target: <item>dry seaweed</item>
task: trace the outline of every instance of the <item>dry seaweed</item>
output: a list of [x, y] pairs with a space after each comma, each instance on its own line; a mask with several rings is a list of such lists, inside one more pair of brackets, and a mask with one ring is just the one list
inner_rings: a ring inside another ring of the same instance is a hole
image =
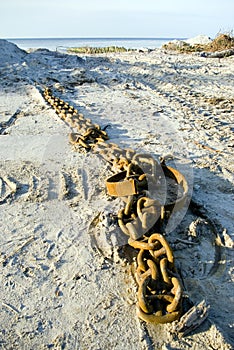
[[227, 56], [227, 51], [233, 54], [234, 54], [234, 37], [231, 32], [230, 34], [218, 34], [215, 39], [211, 42], [207, 44], [197, 44], [191, 45], [185, 42], [180, 42], [176, 43], [170, 42], [164, 45], [163, 46], [164, 49], [170, 50], [174, 50], [182, 53], [201, 52], [205, 52], [214, 53], [219, 52], [226, 51], [226, 52], [223, 57]]

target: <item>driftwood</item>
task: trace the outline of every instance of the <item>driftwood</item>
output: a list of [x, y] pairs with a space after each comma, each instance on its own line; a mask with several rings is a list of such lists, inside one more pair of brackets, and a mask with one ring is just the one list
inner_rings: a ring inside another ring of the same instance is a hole
[[18, 109], [10, 118], [8, 121], [1, 123], [0, 124], [0, 135], [4, 135], [5, 134], [5, 130], [14, 124], [19, 117], [19, 116], [21, 112], [22, 111]]
[[12, 197], [13, 197], [17, 190], [17, 183], [16, 183], [7, 176], [6, 176], [2, 178], [0, 176], [0, 205], [3, 204], [5, 204], [8, 199]]
[[208, 52], [203, 52], [201, 53], [201, 57], [212, 58], [221, 58], [228, 57], [234, 55], [234, 47], [233, 49], [223, 50], [224, 51]]
[[201, 301], [198, 305], [194, 306], [186, 313], [182, 316], [175, 329], [179, 336], [184, 336], [195, 330], [197, 328], [205, 321], [208, 315], [209, 305], [206, 304], [205, 300]]

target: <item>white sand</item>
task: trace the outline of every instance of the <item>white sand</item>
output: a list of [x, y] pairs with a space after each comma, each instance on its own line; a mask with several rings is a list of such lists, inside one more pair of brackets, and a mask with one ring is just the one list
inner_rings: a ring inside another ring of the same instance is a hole
[[[233, 241], [234, 237], [233, 214], [233, 159], [234, 89], [233, 85], [234, 57], [219, 59], [202, 58], [196, 55], [180, 55], [157, 50], [150, 53], [128, 53], [79, 58], [75, 56], [40, 50], [28, 55], [5, 41], [0, 41], [0, 167], [1, 263], [0, 346], [4, 349], [170, 349], [232, 349], [234, 345], [233, 328], [234, 301], [233, 294]], [[169, 154], [175, 157], [172, 164], [186, 174], [194, 200], [200, 206], [198, 211], [187, 210], [183, 221], [182, 216], [176, 217], [166, 229], [167, 238], [173, 246], [177, 264], [186, 288], [185, 292], [195, 305], [204, 299], [210, 306], [208, 319], [194, 332], [180, 339], [174, 331], [175, 324], [159, 325], [147, 325], [135, 316], [136, 286], [130, 272], [130, 266], [118, 255], [113, 242], [118, 228], [108, 220], [110, 214], [116, 214], [122, 202], [107, 196], [104, 183], [110, 174], [107, 163], [96, 155], [75, 152], [67, 140], [71, 130], [46, 104], [39, 91], [43, 85], [51, 86], [58, 96], [76, 106], [86, 117], [103, 126], [111, 124], [107, 130], [111, 141], [125, 147], [131, 147], [141, 153], [150, 153], [157, 158]], [[190, 233], [197, 235], [197, 244], [187, 246], [177, 239], [187, 240]], [[215, 245], [215, 235], [209, 219], [215, 222], [220, 237], [219, 246]], [[209, 98], [223, 98], [214, 105]]]

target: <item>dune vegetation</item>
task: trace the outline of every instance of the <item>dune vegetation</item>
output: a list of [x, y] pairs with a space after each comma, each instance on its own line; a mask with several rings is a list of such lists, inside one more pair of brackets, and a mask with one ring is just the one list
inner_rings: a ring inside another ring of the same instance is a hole
[[111, 46], [105, 47], [92, 47], [87, 46], [83, 47], [78, 47], [70, 48], [66, 51], [69, 53], [73, 53], [82, 54], [82, 53], [87, 54], [92, 54], [109, 53], [118, 53], [122, 52], [133, 51], [133, 49], [128, 49], [124, 47]]
[[163, 46], [164, 49], [173, 50], [180, 52], [186, 53], [195, 52], [203, 52], [201, 51], [210, 52], [217, 52], [226, 50], [230, 50], [234, 49], [234, 38], [233, 33], [228, 33], [226, 34], [218, 33], [214, 40], [207, 44], [197, 44], [191, 45], [186, 42], [181, 41], [180, 44], [176, 45], [171, 42], [168, 43], [164, 45]]

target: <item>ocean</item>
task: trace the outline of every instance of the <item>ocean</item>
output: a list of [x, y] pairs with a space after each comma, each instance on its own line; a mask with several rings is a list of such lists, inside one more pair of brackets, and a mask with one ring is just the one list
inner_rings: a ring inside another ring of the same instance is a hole
[[124, 47], [128, 49], [132, 49], [149, 48], [149, 49], [160, 48], [163, 44], [167, 42], [178, 38], [40, 38], [32, 38], [28, 39], [24, 38], [25, 39], [8, 39], [8, 41], [15, 43], [19, 48], [27, 50], [29, 49], [44, 48], [55, 51], [66, 51], [67, 48], [76, 47], [102, 47], [113, 46]]

